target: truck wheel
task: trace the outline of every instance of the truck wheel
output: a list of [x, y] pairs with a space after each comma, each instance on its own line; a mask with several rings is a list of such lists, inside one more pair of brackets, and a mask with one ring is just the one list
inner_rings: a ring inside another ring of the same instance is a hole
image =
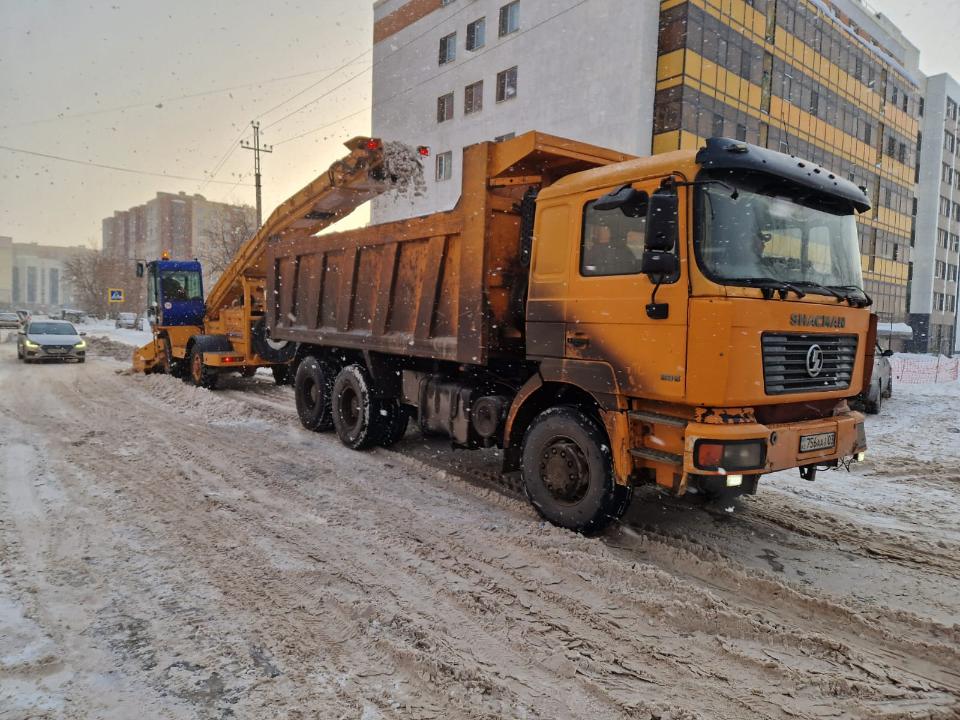
[[214, 389], [217, 383], [219, 376], [217, 372], [211, 369], [203, 363], [203, 351], [196, 347], [191, 350], [190, 359], [190, 378], [196, 386], [208, 389]]
[[381, 414], [386, 419], [384, 433], [378, 443], [383, 447], [388, 448], [393, 446], [405, 436], [409, 421], [409, 414], [407, 408], [397, 400], [390, 399], [382, 401]]
[[299, 364], [294, 381], [294, 388], [297, 411], [302, 425], [308, 430], [319, 432], [333, 429], [331, 402], [334, 375], [330, 366], [320, 362], [314, 357], [308, 356]]
[[273, 376], [276, 385], [280, 386], [290, 384], [292, 379], [291, 368], [287, 365], [275, 365], [271, 368]]
[[630, 488], [615, 484], [609, 441], [597, 422], [576, 408], [559, 407], [546, 410], [536, 417], [525, 434], [522, 449], [522, 476], [526, 495], [542, 517], [555, 524], [582, 533], [596, 532], [621, 516], [629, 503]]
[[254, 325], [251, 338], [253, 348], [257, 355], [270, 362], [284, 363], [293, 359], [297, 350], [297, 343], [288, 341], [273, 340], [270, 336], [265, 317], [261, 317]]
[[349, 448], [357, 450], [368, 448], [378, 443], [386, 434], [389, 424], [389, 410], [387, 416], [381, 414], [382, 402], [371, 393], [371, 382], [367, 371], [359, 365], [348, 365], [340, 371], [334, 382], [331, 402], [333, 423], [341, 442]]

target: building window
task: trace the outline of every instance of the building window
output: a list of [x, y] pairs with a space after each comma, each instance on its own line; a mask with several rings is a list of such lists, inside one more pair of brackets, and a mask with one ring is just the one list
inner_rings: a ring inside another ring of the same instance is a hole
[[465, 91], [464, 114], [467, 115], [482, 111], [483, 99], [483, 80], [465, 86]]
[[16, 266], [13, 266], [12, 271], [12, 302], [22, 302], [21, 297], [20, 268]]
[[514, 131], [509, 133], [497, 136], [494, 138], [494, 142], [503, 142], [515, 138], [516, 135]]
[[519, 20], [520, 4], [519, 0], [515, 1], [501, 7], [499, 15], [499, 36], [503, 37], [512, 33], [519, 29]]
[[485, 18], [481, 18], [467, 25], [466, 48], [469, 51], [475, 51], [485, 46]]
[[944, 148], [946, 151], [951, 153], [954, 152], [955, 142], [955, 138], [953, 134], [948, 131], [945, 131]]
[[452, 176], [452, 151], [448, 151], [443, 153], [438, 154], [436, 158], [436, 179], [438, 182], [450, 180]]
[[946, 112], [949, 119], [956, 121], [958, 113], [958, 108], [957, 103], [948, 97], [947, 100]]
[[48, 299], [50, 303], [55, 305], [60, 303], [60, 282], [59, 269], [51, 268], [49, 272]]
[[452, 62], [456, 59], [456, 46], [457, 34], [455, 32], [440, 38], [439, 53], [439, 64], [442, 65]]
[[871, 123], [865, 122], [863, 124], [862, 135], [862, 141], [868, 145], [872, 144], [872, 132], [873, 128]]
[[27, 272], [26, 303], [37, 303], [37, 267], [28, 267]]
[[453, 3], [456, 0], [442, 0], [442, 6], [446, 6]]
[[897, 160], [902, 164], [907, 164], [907, 149], [905, 143], [901, 142], [898, 147]]
[[815, 116], [819, 115], [819, 93], [816, 91], [812, 91], [811, 94], [810, 105], [809, 110], [810, 114]]
[[518, 66], [515, 66], [499, 73], [497, 77], [497, 84], [496, 101], [501, 102], [512, 99], [516, 96], [517, 92]]
[[894, 157], [896, 150], [896, 140], [894, 136], [890, 135], [887, 142], [887, 155], [890, 157]]
[[454, 115], [454, 95], [452, 92], [439, 97], [437, 101], [437, 122], [440, 123], [451, 120]]
[[747, 127], [742, 124], [737, 124], [736, 129], [736, 139], [740, 141], [746, 141], [747, 137]]

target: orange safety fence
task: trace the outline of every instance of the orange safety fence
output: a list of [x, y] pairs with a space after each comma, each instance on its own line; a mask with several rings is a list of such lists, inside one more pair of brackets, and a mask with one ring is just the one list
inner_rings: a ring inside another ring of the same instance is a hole
[[960, 377], [960, 357], [949, 358], [944, 356], [897, 354], [890, 358], [891, 367], [895, 383], [912, 384], [946, 383], [957, 382]]

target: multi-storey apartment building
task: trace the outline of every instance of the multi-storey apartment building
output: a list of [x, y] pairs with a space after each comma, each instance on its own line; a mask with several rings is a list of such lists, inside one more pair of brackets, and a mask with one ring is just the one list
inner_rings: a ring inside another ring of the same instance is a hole
[[884, 321], [903, 322], [907, 317], [920, 107], [919, 51], [887, 19], [856, 0], [640, 0], [627, 4], [614, 0], [379, 0], [374, 6], [373, 132], [378, 136], [431, 146], [434, 152], [427, 193], [412, 204], [384, 199], [374, 205], [373, 220], [381, 221], [453, 207], [460, 194], [459, 162], [463, 146], [536, 129], [643, 155], [701, 146], [707, 136], [729, 136], [811, 159], [867, 187], [874, 208], [860, 219], [862, 259], [867, 291], [876, 299], [874, 308]]
[[188, 195], [182, 192], [177, 194], [158, 192], [156, 197], [144, 204], [125, 211], [118, 211], [102, 221], [102, 247], [105, 254], [113, 257], [131, 259], [157, 259], [166, 251], [174, 258], [198, 258], [203, 261], [222, 254], [224, 234], [235, 234], [240, 242], [256, 230], [255, 209], [249, 206], [240, 206], [209, 201], [201, 195]]
[[935, 352], [950, 354], [960, 348], [957, 335], [958, 271], [960, 267], [960, 109], [960, 85], [949, 75], [941, 74], [926, 79], [917, 199], [916, 238], [914, 251], [910, 303], [910, 324], [914, 331], [913, 350], [920, 352]]
[[36, 243], [17, 243], [10, 237], [0, 237], [0, 308], [22, 308], [35, 312], [53, 312], [62, 307], [75, 305], [75, 299], [67, 268], [68, 260], [85, 249], [79, 247], [71, 247], [40, 245]]

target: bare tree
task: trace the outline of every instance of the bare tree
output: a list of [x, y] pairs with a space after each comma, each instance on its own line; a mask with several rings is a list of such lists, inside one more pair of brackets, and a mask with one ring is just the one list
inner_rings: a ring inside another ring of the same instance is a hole
[[217, 204], [201, 227], [197, 245], [197, 257], [202, 263], [205, 279], [205, 287], [209, 289], [233, 260], [240, 248], [257, 230], [252, 208]]
[[[135, 275], [135, 268], [132, 262], [124, 258], [111, 257], [96, 249], [88, 249], [76, 254], [65, 262], [65, 274], [73, 289], [75, 297], [82, 310], [98, 317], [107, 317], [114, 312], [121, 311], [140, 312], [137, 289], [139, 280]], [[125, 290], [125, 301], [122, 305], [109, 303], [109, 292], [110, 288], [120, 288]]]

